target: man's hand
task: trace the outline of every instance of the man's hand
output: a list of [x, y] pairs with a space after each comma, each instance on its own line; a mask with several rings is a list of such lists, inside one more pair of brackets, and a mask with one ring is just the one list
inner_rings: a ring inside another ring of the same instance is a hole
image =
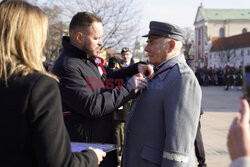
[[148, 82], [147, 82], [146, 78], [143, 77], [141, 73], [134, 75], [133, 77], [128, 80], [128, 84], [131, 86], [132, 86], [133, 89], [141, 89], [146, 87]]
[[249, 122], [249, 105], [247, 101], [247, 100], [241, 98], [241, 101], [242, 109], [239, 111], [241, 115], [236, 117], [231, 125], [228, 136], [227, 144], [231, 159], [233, 160], [243, 156], [249, 156], [250, 158], [250, 141]]
[[151, 65], [139, 64], [138, 67], [138, 72], [142, 74], [144, 78], [146, 76], [150, 79], [152, 79], [154, 75], [154, 71], [152, 66]]
[[100, 163], [106, 155], [107, 154], [103, 151], [99, 149], [94, 149], [90, 147], [87, 149], [89, 149], [95, 152], [96, 155], [98, 160], [98, 164], [100, 164]]

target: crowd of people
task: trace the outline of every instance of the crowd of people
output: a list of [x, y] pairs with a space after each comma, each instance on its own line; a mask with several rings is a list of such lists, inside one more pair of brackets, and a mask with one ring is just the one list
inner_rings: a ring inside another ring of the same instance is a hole
[[234, 89], [241, 89], [242, 87], [242, 68], [236, 68], [228, 66], [224, 67], [226, 68], [208, 68], [210, 69], [202, 68], [197, 68], [195, 74], [201, 86], [225, 86], [225, 90]]
[[[116, 167], [119, 163], [118, 157], [122, 155], [122, 159], [120, 163], [122, 167], [163, 166], [194, 167], [196, 163], [194, 156], [194, 148], [200, 125], [199, 120], [202, 113], [201, 100], [202, 95], [200, 85], [194, 73], [187, 64], [184, 56], [181, 51], [184, 32], [180, 27], [166, 22], [150, 21], [148, 34], [144, 35], [147, 39], [145, 50], [148, 54], [150, 65], [144, 62], [132, 63], [132, 52], [126, 46], [121, 50], [122, 60], [115, 58], [110, 58], [108, 67], [104, 67], [104, 60], [98, 56], [102, 44], [103, 26], [101, 17], [89, 12], [79, 12], [73, 16], [69, 26], [69, 35], [62, 38], [63, 48], [50, 73], [44, 68], [44, 61], [43, 50], [46, 40], [48, 28], [48, 18], [40, 8], [21, 0], [5, 0], [0, 3], [0, 102], [1, 107], [0, 128], [2, 135], [1, 139], [0, 166], [43, 167], [61, 167], [65, 166], [78, 167], [82, 166], [91, 167]], [[249, 166], [250, 159], [249, 106], [247, 100], [241, 99], [242, 103], [241, 115], [235, 119], [229, 131], [228, 140], [228, 146], [232, 162], [231, 166], [244, 167]], [[114, 143], [124, 148], [119, 150], [106, 153], [100, 149], [92, 148], [78, 152], [71, 152], [71, 142], [106, 143]], [[201, 83], [206, 81], [199, 78], [201, 74], [197, 77]], [[199, 165], [206, 166], [205, 162]], [[211, 74], [217, 74], [212, 70]]]

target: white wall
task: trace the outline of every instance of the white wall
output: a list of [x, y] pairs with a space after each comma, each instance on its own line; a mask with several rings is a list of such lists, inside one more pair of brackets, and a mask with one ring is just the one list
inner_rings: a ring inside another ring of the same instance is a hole
[[[214, 52], [210, 52], [208, 58], [208, 68], [212, 67], [213, 68], [220, 68], [218, 67], [224, 68], [227, 64], [232, 67], [236, 67], [237, 68], [243, 65], [243, 66], [250, 65], [250, 46], [246, 48], [241, 48], [233, 50], [228, 51]], [[226, 56], [230, 51], [230, 58], [228, 63], [227, 61], [227, 56]]]

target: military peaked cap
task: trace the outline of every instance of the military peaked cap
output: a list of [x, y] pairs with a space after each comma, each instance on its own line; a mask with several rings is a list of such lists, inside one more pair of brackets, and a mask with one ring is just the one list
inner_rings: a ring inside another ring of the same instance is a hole
[[183, 30], [179, 27], [175, 25], [168, 23], [155, 21], [151, 21], [149, 27], [150, 29], [149, 33], [141, 37], [158, 37], [156, 36], [163, 37], [168, 37], [172, 39], [174, 39], [178, 41], [184, 41], [184, 35], [185, 35]]

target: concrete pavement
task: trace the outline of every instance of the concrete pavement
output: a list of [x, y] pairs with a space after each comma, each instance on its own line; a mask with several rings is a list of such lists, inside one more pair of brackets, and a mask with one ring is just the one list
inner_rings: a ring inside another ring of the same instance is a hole
[[240, 105], [239, 100], [239, 96], [242, 96], [242, 91], [233, 89], [235, 90], [224, 91], [224, 87], [202, 87], [203, 96], [202, 103], [203, 108], [205, 112], [202, 117], [201, 121], [202, 131], [203, 140], [206, 152], [207, 163], [208, 167], [228, 167], [231, 161], [228, 152], [226, 144], [228, 130], [233, 119], [237, 114], [238, 109], [239, 111]]

